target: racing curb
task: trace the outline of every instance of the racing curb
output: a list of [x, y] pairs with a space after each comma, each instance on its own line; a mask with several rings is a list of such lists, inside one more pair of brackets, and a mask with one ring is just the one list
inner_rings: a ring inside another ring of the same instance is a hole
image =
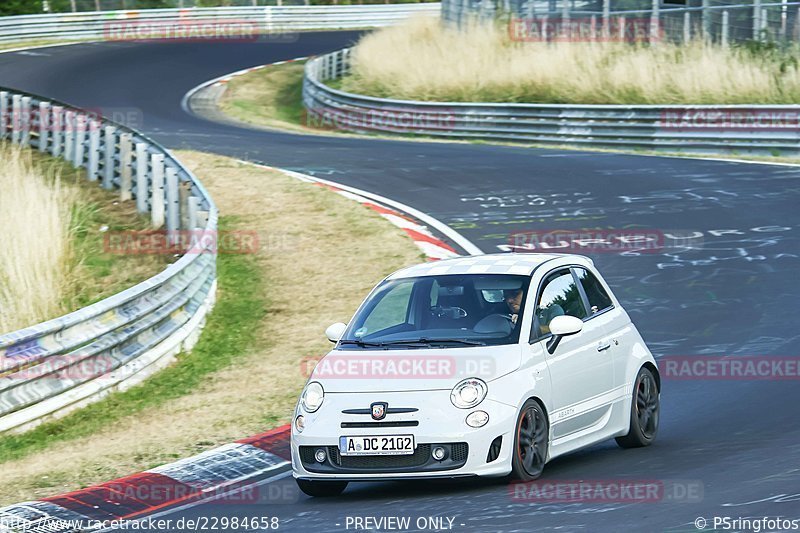
[[[68, 493], [0, 508], [0, 533], [14, 531], [64, 533], [76, 531], [74, 524], [80, 522], [84, 524], [137, 519], [165, 508], [218, 496], [244, 486], [253, 479], [276, 476], [286, 471], [291, 462], [290, 441], [290, 425], [287, 424], [263, 433], [212, 449], [194, 456], [125, 477]], [[392, 224], [402, 229], [431, 261], [460, 256], [454, 248], [434, 235], [427, 227], [399, 209], [394, 209], [375, 199], [368, 193], [300, 173], [242, 160], [241, 163], [281, 172], [291, 177], [323, 187], [360, 203], [378, 213]], [[449, 237], [456, 239], [461, 236], [451, 230]], [[434, 219], [428, 220], [435, 225], [442, 224]]]
[[290, 463], [290, 426], [287, 424], [264, 433], [236, 441], [185, 459], [111, 481], [65, 494], [0, 508], [0, 531], [22, 531], [58, 533], [76, 532], [75, 523], [96, 524], [111, 521], [136, 519], [164, 508], [220, 495], [247, 484], [250, 478], [277, 475], [283, 472]]

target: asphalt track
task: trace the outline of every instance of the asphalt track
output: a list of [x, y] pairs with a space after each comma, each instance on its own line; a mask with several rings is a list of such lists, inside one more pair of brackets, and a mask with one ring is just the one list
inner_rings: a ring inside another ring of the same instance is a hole
[[[296, 41], [277, 43], [113, 43], [87, 44], [0, 55], [0, 85], [15, 87], [87, 107], [141, 113], [140, 128], [171, 148], [192, 148], [264, 162], [351, 185], [404, 202], [447, 223], [488, 252], [508, 242], [510, 232], [563, 228], [639, 228], [669, 232], [676, 230], [702, 232], [702, 248], [690, 250], [670, 249], [638, 254], [592, 253], [656, 356], [723, 354], [796, 357], [800, 352], [797, 312], [798, 298], [800, 169], [780, 166], [500, 146], [326, 137], [247, 130], [211, 123], [184, 113], [179, 103], [186, 92], [206, 80], [247, 67], [336, 49], [350, 43], [356, 33], [303, 33]], [[702, 489], [700, 494], [644, 503], [573, 502], [539, 503], [513, 501], [505, 484], [493, 482], [355, 484], [339, 498], [313, 500], [297, 493], [290, 478], [267, 480], [258, 486], [261, 504], [212, 503], [171, 511], [167, 517], [278, 516], [285, 531], [345, 531], [350, 516], [418, 516], [454, 517], [453, 531], [694, 531], [696, 517], [731, 516], [800, 518], [800, 389], [796, 380], [670, 380], [664, 380], [660, 436], [651, 448], [623, 451], [611, 442], [554, 461], [545, 469], [545, 480], [661, 480]], [[358, 243], [347, 243], [342, 253], [358, 253]]]

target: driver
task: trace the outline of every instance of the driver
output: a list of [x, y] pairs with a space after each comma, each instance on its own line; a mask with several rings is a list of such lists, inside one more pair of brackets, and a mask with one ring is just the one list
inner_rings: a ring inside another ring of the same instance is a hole
[[516, 324], [519, 315], [523, 297], [523, 291], [521, 287], [517, 289], [508, 289], [503, 291], [504, 300], [511, 314], [510, 319], [512, 324]]

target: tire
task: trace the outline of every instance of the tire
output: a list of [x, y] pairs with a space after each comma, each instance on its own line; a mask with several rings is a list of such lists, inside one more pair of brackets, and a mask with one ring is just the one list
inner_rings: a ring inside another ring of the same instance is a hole
[[514, 448], [512, 456], [512, 464], [511, 479], [518, 481], [531, 481], [536, 479], [541, 475], [547, 459], [549, 446], [549, 424], [543, 408], [537, 401], [530, 399], [523, 405], [517, 418], [515, 431]]
[[628, 434], [615, 439], [618, 445], [623, 448], [632, 448], [648, 446], [655, 440], [658, 431], [660, 407], [660, 393], [654, 375], [649, 369], [642, 367], [639, 372], [635, 381], [632, 400], [630, 418], [630, 428]]
[[296, 479], [297, 484], [301, 491], [307, 495], [313, 497], [325, 497], [338, 496], [344, 491], [348, 484], [348, 481], [317, 481], [301, 479]]

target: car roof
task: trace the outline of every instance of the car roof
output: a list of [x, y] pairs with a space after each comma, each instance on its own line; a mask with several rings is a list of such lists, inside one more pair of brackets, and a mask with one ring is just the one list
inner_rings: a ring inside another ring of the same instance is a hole
[[396, 279], [437, 275], [460, 274], [500, 274], [531, 275], [536, 268], [544, 262], [556, 259], [569, 259], [580, 264], [591, 265], [592, 261], [584, 256], [568, 254], [520, 253], [498, 253], [493, 254], [466, 256], [415, 265], [399, 270], [391, 275], [386, 279]]

